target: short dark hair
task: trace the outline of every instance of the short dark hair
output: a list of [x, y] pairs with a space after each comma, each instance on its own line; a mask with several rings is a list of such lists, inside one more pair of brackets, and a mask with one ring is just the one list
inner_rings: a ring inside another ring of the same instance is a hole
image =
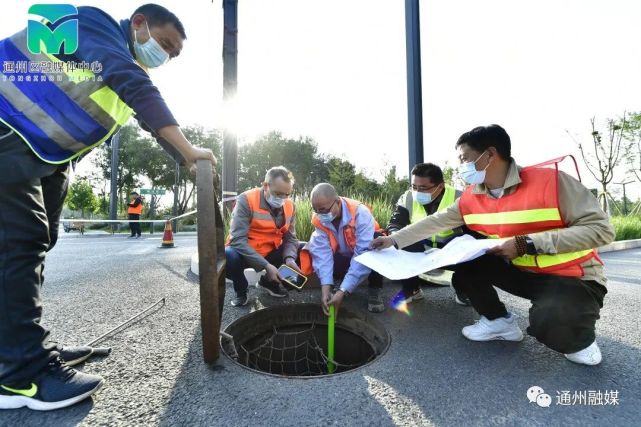
[[464, 144], [476, 151], [480, 153], [485, 151], [490, 147], [494, 147], [502, 159], [507, 160], [511, 158], [511, 143], [510, 138], [505, 129], [498, 125], [494, 124], [487, 126], [479, 126], [461, 135], [456, 144], [456, 148]]
[[432, 183], [437, 185], [444, 182], [444, 179], [442, 171], [440, 167], [434, 164], [430, 163], [419, 163], [414, 166], [411, 171], [411, 175], [415, 175], [419, 177], [429, 178]]
[[129, 194], [134, 195], [138, 195], [140, 194], [135, 191], [133, 191]]
[[181, 22], [176, 15], [164, 7], [156, 4], [151, 3], [140, 6], [136, 9], [132, 15], [132, 19], [137, 14], [141, 14], [145, 16], [149, 26], [162, 26], [169, 23], [173, 24], [176, 29], [180, 34], [183, 39], [187, 38], [183, 24]]

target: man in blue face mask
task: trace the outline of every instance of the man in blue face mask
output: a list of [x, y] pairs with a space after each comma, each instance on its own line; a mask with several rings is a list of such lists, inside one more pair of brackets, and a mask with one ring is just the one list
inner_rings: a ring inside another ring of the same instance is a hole
[[[451, 206], [462, 193], [445, 183], [443, 173], [440, 167], [431, 163], [419, 163], [412, 168], [411, 175], [411, 188], [400, 196], [387, 228], [388, 234], [393, 234], [409, 225], [417, 222], [428, 216], [444, 210]], [[403, 249], [412, 252], [422, 252], [430, 248], [441, 248], [454, 238], [464, 233], [464, 228], [458, 226], [452, 230], [448, 230], [438, 233]], [[412, 278], [402, 280], [403, 292], [406, 303], [423, 299], [424, 296], [420, 286], [425, 281], [417, 276]], [[455, 292], [455, 301], [460, 305], [469, 306], [469, 299], [461, 292]]]
[[[42, 316], [41, 288], [45, 255], [56, 243], [60, 217], [68, 186], [69, 165], [103, 142], [108, 142], [133, 114], [175, 157], [190, 167], [200, 158], [216, 163], [212, 151], [191, 146], [147, 72], [179, 55], [186, 35], [180, 19], [163, 7], [149, 3], [137, 9], [129, 19], [118, 22], [96, 7], [76, 7], [67, 4], [55, 5], [56, 13], [49, 9], [52, 5], [32, 5], [33, 14], [50, 17], [46, 22], [29, 21], [29, 29], [36, 28], [41, 36], [33, 38], [27, 28], [0, 41], [0, 61], [3, 65], [3, 75], [0, 81], [0, 225], [0, 409], [27, 407], [37, 410], [52, 410], [71, 405], [89, 397], [101, 387], [104, 381], [100, 376], [76, 371], [68, 366], [90, 357], [92, 348], [62, 348], [49, 340], [49, 332], [39, 323]], [[50, 46], [69, 26], [77, 27], [77, 45], [65, 39], [59, 46]], [[6, 64], [22, 64], [10, 73], [5, 73]], [[28, 19], [25, 6], [25, 24]]]
[[258, 187], [247, 191], [238, 196], [232, 215], [230, 233], [225, 252], [227, 262], [226, 277], [232, 280], [236, 296], [231, 302], [231, 306], [245, 306], [248, 301], [248, 281], [244, 274], [245, 268], [251, 268], [257, 271], [265, 270], [266, 274], [258, 281], [258, 286], [274, 297], [287, 297], [287, 291], [280, 286], [281, 280], [278, 269], [283, 263], [296, 271], [300, 271], [299, 252], [303, 245], [298, 241], [295, 228], [296, 222], [296, 214], [294, 204], [290, 197], [293, 191], [294, 179], [290, 171], [281, 165], [267, 171], [262, 187]]
[[[315, 228], [306, 249], [311, 254], [313, 269], [319, 279], [322, 286], [321, 302], [325, 313], [329, 315], [328, 306], [333, 305], [338, 309], [346, 295], [354, 292], [361, 282], [368, 278], [368, 311], [376, 313], [384, 311], [384, 306], [380, 293], [382, 286], [382, 276], [352, 259], [365, 251], [376, 235], [380, 235], [379, 227], [369, 208], [358, 201], [339, 196], [333, 186], [328, 183], [322, 183], [315, 186], [310, 196], [314, 213], [311, 221]], [[339, 289], [332, 296], [331, 289], [335, 280], [342, 280]]]
[[376, 238], [370, 247], [380, 249], [394, 245], [404, 248], [433, 233], [465, 225], [471, 230], [492, 239], [502, 239], [483, 256], [457, 265], [452, 281], [454, 288], [465, 292], [480, 317], [478, 321], [461, 329], [463, 336], [472, 341], [504, 340], [517, 342], [523, 340], [523, 333], [515, 315], [501, 301], [495, 288], [532, 302], [528, 312], [529, 322], [526, 332], [548, 347], [564, 355], [570, 362], [587, 365], [598, 365], [602, 359], [595, 328], [607, 292], [604, 266], [595, 249], [614, 240], [614, 229], [593, 194], [575, 178], [559, 170], [559, 164], [566, 156], [525, 167], [519, 166], [511, 155], [511, 140], [505, 129], [495, 124], [475, 128], [462, 134], [456, 143], [460, 161], [459, 174], [469, 185], [457, 201], [443, 212], [428, 217], [390, 236]]

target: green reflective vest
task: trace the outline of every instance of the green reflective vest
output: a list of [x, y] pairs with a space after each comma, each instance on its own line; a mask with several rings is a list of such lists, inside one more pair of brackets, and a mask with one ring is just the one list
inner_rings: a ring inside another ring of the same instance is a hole
[[[415, 223], [427, 217], [427, 214], [423, 205], [422, 205], [415, 200], [414, 201], [410, 190], [404, 196], [405, 206], [410, 214], [410, 223]], [[446, 184], [445, 187], [444, 192], [436, 212], [446, 209], [454, 203], [456, 199], [456, 190], [452, 187]], [[447, 230], [431, 236], [432, 247], [436, 248], [439, 243], [443, 244], [452, 239], [455, 231]]]

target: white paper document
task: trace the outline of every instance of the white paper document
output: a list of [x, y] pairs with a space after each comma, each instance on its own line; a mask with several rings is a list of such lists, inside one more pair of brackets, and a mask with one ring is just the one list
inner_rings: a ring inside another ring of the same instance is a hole
[[478, 240], [468, 235], [463, 235], [452, 240], [442, 249], [435, 249], [427, 253], [413, 253], [393, 248], [389, 248], [379, 251], [375, 250], [366, 252], [356, 257], [356, 261], [376, 271], [382, 275], [392, 280], [399, 280], [409, 278], [439, 268], [472, 260], [484, 254], [489, 249], [503, 243], [506, 239], [482, 239]]

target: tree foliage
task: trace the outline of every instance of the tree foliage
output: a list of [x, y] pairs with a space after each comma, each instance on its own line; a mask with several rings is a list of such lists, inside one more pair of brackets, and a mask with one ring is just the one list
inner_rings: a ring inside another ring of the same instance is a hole
[[85, 213], [93, 213], [98, 206], [98, 200], [95, 194], [94, 194], [92, 186], [86, 178], [79, 178], [70, 185], [66, 201], [67, 206], [72, 210], [77, 211], [81, 211], [82, 218], [85, 218]]

